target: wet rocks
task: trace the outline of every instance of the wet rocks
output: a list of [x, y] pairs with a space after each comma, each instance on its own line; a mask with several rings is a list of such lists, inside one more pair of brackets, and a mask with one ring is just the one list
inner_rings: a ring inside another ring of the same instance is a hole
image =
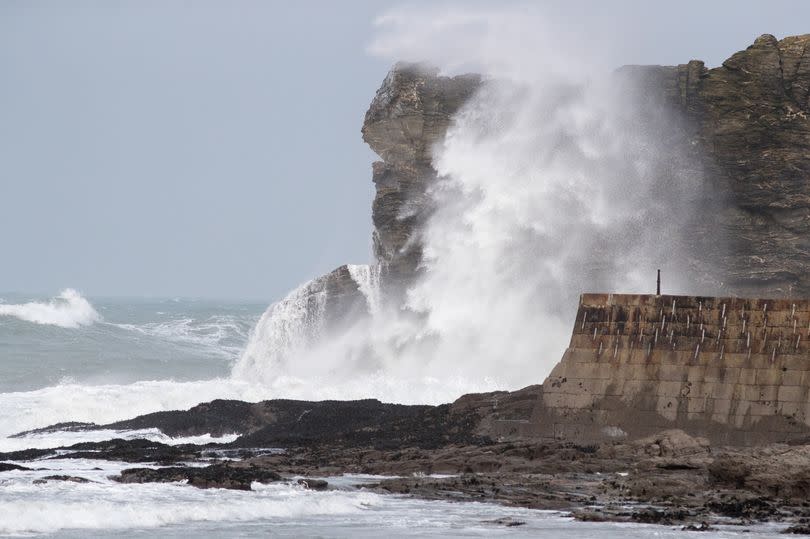
[[60, 458], [75, 459], [79, 458], [88, 459], [98, 459], [128, 462], [147, 462], [170, 463], [186, 460], [191, 460], [200, 456], [200, 450], [195, 446], [184, 445], [180, 446], [172, 446], [145, 439], [126, 440], [122, 439], [114, 439], [101, 442], [90, 442], [75, 444], [66, 448], [69, 452], [60, 456]]
[[329, 485], [326, 480], [318, 479], [302, 478], [298, 479], [297, 483], [307, 489], [312, 490], [327, 490]]
[[267, 483], [281, 480], [281, 476], [273, 471], [258, 467], [239, 463], [220, 463], [204, 467], [174, 467], [152, 468], [134, 468], [123, 470], [119, 476], [113, 477], [117, 481], [123, 483], [161, 483], [186, 481], [190, 485], [201, 489], [218, 488], [241, 490], [251, 490], [252, 482]]
[[0, 462], [0, 472], [12, 471], [19, 470], [23, 471], [30, 470], [30, 468], [10, 463]]
[[810, 525], [806, 524], [796, 524], [785, 529], [780, 533], [787, 534], [806, 535], [810, 535]]
[[65, 475], [50, 475], [34, 480], [32, 484], [44, 484], [53, 481], [63, 482], [80, 483], [89, 483], [94, 482], [82, 477]]
[[475, 92], [481, 85], [481, 77], [477, 75], [465, 75], [454, 77], [439, 76], [436, 69], [416, 64], [398, 63], [391, 70], [378, 90], [367, 111], [362, 129], [363, 139], [382, 160], [373, 164], [373, 176], [376, 192], [372, 207], [374, 249], [377, 260], [384, 265], [383, 283], [389, 290], [401, 289], [417, 277], [421, 254], [419, 229], [431, 212], [431, 204], [426, 190], [436, 182], [437, 174], [432, 165], [432, 148], [443, 139], [455, 113]]
[[706, 507], [715, 513], [724, 516], [734, 518], [739, 518], [751, 521], [764, 521], [778, 515], [777, 505], [772, 501], [764, 498], [757, 497], [743, 492], [739, 494], [707, 502]]
[[187, 410], [158, 412], [139, 416], [133, 419], [95, 426], [95, 429], [134, 430], [156, 428], [171, 437], [209, 435], [218, 437], [234, 433], [247, 433], [257, 429], [267, 422], [267, 414], [260, 406], [242, 401], [218, 399], [210, 402], [199, 404]]
[[715, 485], [729, 488], [742, 489], [767, 497], [792, 500], [804, 500], [810, 488], [810, 446], [787, 446], [778, 444], [755, 448], [749, 451], [728, 451], [718, 456], [708, 467], [709, 478]]
[[669, 510], [661, 510], [651, 508], [636, 512], [631, 515], [631, 519], [636, 522], [650, 524], [672, 525], [678, 522], [682, 522], [694, 516], [687, 511], [681, 509]]
[[483, 524], [487, 524], [491, 525], [507, 527], [516, 527], [525, 525], [527, 523], [524, 521], [518, 520], [511, 517], [502, 517], [494, 520], [482, 521]]
[[699, 525], [692, 524], [685, 526], [680, 529], [683, 531], [695, 531], [699, 532], [716, 531], [716, 529], [705, 522], [703, 522]]
[[144, 439], [113, 439], [100, 442], [85, 442], [63, 447], [44, 449], [33, 449], [4, 453], [0, 453], [0, 460], [27, 461], [38, 459], [57, 457], [57, 451], [63, 452], [58, 458], [71, 459], [87, 459], [108, 460], [128, 462], [149, 462], [170, 463], [197, 458], [202, 453], [198, 446], [185, 445], [181, 446], [172, 446]]

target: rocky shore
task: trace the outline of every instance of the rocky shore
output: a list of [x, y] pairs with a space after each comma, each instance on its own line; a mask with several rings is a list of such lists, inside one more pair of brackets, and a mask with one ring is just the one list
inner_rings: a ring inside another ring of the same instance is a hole
[[[486, 418], [474, 404], [492, 396], [469, 395], [450, 405], [434, 406], [391, 405], [372, 400], [341, 402], [267, 401], [259, 403], [216, 401], [182, 411], [151, 414], [111, 425], [73, 424], [51, 427], [74, 430], [156, 428], [173, 435], [193, 435], [210, 428], [212, 432], [242, 434], [230, 444], [184, 445], [173, 446], [142, 439], [82, 443], [63, 448], [29, 450], [0, 454], [0, 473], [26, 468], [47, 467], [48, 458], [80, 458], [132, 463], [113, 478], [122, 483], [185, 482], [189, 488], [219, 488], [249, 490], [254, 482], [297, 481], [307, 488], [328, 489], [333, 477], [348, 474], [368, 474], [382, 477], [357, 483], [359, 488], [426, 499], [489, 502], [521, 507], [569, 512], [579, 520], [651, 523], [694, 530], [733, 525], [742, 529], [764, 522], [777, 522], [792, 533], [810, 532], [810, 446], [799, 443], [743, 448], [711, 446], [708, 441], [674, 429], [633, 441], [619, 441], [585, 446], [551, 439], [517, 440], [494, 439], [481, 432]], [[47, 480], [81, 482], [87, 478], [53, 475]]]

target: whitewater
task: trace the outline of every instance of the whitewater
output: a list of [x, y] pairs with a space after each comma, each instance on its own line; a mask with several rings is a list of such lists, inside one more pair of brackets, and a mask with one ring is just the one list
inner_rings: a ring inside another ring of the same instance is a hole
[[[70, 288], [49, 296], [0, 295], [0, 452], [94, 440], [144, 437], [170, 444], [233, 440], [233, 436], [172, 439], [157, 431], [62, 431], [14, 436], [20, 432], [64, 422], [107, 423], [157, 411], [183, 409], [219, 398], [256, 402], [272, 398], [327, 399], [377, 398], [387, 402], [434, 404], [452, 401], [465, 393], [510, 389], [541, 382], [565, 347], [578, 294], [596, 285], [605, 290], [637, 291], [664, 259], [689, 259], [688, 243], [677, 234], [693, 213], [701, 179], [684, 155], [640, 129], [633, 102], [610, 84], [595, 84], [567, 66], [589, 66], [586, 60], [560, 55], [557, 32], [522, 12], [394, 12], [380, 19], [381, 32], [371, 52], [386, 59], [431, 60], [448, 72], [471, 66], [489, 81], [458, 114], [432, 159], [440, 179], [427, 195], [436, 209], [420, 233], [424, 256], [420, 276], [407, 291], [402, 305], [386, 305], [379, 266], [351, 265], [348, 272], [365, 299], [366, 313], [346, 322], [340, 332], [326, 336], [323, 316], [327, 297], [316, 281], [306, 282], [276, 303], [215, 302], [178, 298], [148, 300], [88, 297]], [[381, 495], [351, 487], [366, 478], [328, 479], [338, 490], [308, 492], [296, 484], [255, 485], [252, 492], [195, 489], [176, 484], [127, 485], [111, 482], [119, 463], [56, 459], [36, 461], [31, 469], [0, 474], [0, 535], [91, 536], [140, 536], [158, 528], [161, 537], [267, 536], [320, 537], [498, 536], [523, 537], [676, 537], [682, 532], [662, 527], [574, 522], [567, 515], [478, 504], [457, 504]], [[52, 474], [81, 475], [92, 483], [32, 482]], [[494, 527], [486, 521], [506, 516], [527, 523], [517, 528]], [[685, 281], [671, 283], [671, 292], [689, 282], [688, 268], [669, 268]], [[755, 528], [744, 537], [774, 537], [775, 529]], [[657, 185], [654, 180], [673, 170], [670, 181]], [[714, 536], [744, 536], [731, 528]], [[531, 44], [513, 35], [534, 36]]]
[[[108, 422], [158, 410], [181, 409], [217, 398], [236, 398], [253, 401], [296, 393], [296, 385], [288, 380], [269, 386], [232, 375], [263, 317], [277, 318], [295, 308], [281, 301], [267, 309], [259, 304], [202, 302], [175, 298], [162, 300], [88, 299], [75, 291], [65, 291], [51, 298], [3, 295], [0, 326], [3, 359], [0, 363], [0, 452], [59, 446], [117, 438], [146, 438], [168, 444], [230, 442], [236, 435], [171, 438], [155, 429], [124, 431], [105, 430], [85, 432], [67, 430], [10, 437], [17, 432], [65, 421]], [[328, 477], [333, 490], [317, 492], [304, 489], [292, 478], [289, 483], [255, 484], [250, 492], [215, 489], [203, 490], [177, 484], [120, 484], [108, 479], [131, 464], [100, 461], [55, 458], [30, 462], [32, 470], [4, 472], [0, 477], [0, 536], [73, 537], [143, 537], [145, 533], [169, 537], [265, 537], [269, 533], [282, 537], [407, 537], [430, 535], [438, 537], [679, 537], [682, 532], [659, 527], [577, 522], [563, 513], [510, 508], [487, 504], [426, 501], [393, 495], [382, 495], [356, 487], [377, 478], [370, 476]], [[323, 386], [323, 397], [365, 396], [375, 392], [407, 400], [429, 394], [408, 395], [408, 380], [396, 382], [381, 376], [374, 387], [368, 377], [352, 387]], [[377, 308], [375, 268], [357, 266], [352, 271], [368, 291], [369, 309]], [[287, 341], [294, 342], [304, 323], [294, 316], [283, 318]], [[48, 476], [57, 474], [85, 477], [90, 483], [43, 481]], [[493, 525], [493, 520], [507, 518], [526, 523], [516, 529]], [[435, 398], [463, 389], [435, 383]], [[773, 537], [777, 530], [762, 527], [744, 537]], [[729, 528], [717, 536], [734, 537], [743, 535]], [[14, 390], [20, 385], [29, 387], [24, 391]], [[295, 292], [286, 301], [295, 301]]]

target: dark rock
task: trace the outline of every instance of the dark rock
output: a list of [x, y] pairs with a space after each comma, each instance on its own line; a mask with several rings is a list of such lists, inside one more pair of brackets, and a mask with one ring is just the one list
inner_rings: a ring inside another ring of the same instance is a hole
[[672, 525], [677, 522], [681, 522], [687, 519], [691, 516], [687, 511], [679, 509], [669, 510], [660, 510], [649, 508], [632, 514], [631, 519], [636, 522], [642, 523], [653, 524]]
[[249, 403], [241, 401], [217, 399], [213, 401], [197, 405], [186, 411], [172, 411], [158, 412], [139, 416], [133, 419], [98, 426], [97, 429], [134, 430], [156, 428], [165, 434], [172, 437], [185, 436], [195, 436], [207, 434], [214, 436], [221, 436], [234, 433], [243, 433], [250, 432], [258, 428], [267, 421], [266, 415], [261, 408]]
[[787, 534], [810, 535], [810, 525], [801, 524], [799, 525], [794, 525], [785, 529], [780, 533]]
[[77, 422], [62, 422], [42, 428], [25, 431], [17, 433], [8, 437], [13, 438], [20, 438], [36, 434], [48, 434], [58, 432], [74, 432], [92, 430], [98, 426], [93, 423]]
[[601, 513], [596, 512], [592, 511], [578, 511], [573, 514], [575, 519], [584, 522], [605, 522], [610, 520], [607, 516]]
[[711, 531], [716, 531], [716, 528], [714, 528], [707, 523], [703, 521], [698, 527], [692, 524], [682, 527], [682, 531], [696, 531], [700, 532]]
[[25, 471], [31, 469], [22, 466], [10, 463], [0, 462], [0, 472], [10, 471], [17, 470], [21, 470]]
[[373, 164], [373, 177], [376, 193], [372, 208], [375, 257], [384, 266], [383, 283], [390, 289], [401, 288], [414, 280], [421, 257], [421, 247], [418, 240], [418, 229], [431, 212], [427, 190], [436, 180], [436, 172], [433, 168], [431, 151], [434, 145], [442, 140], [454, 114], [479, 88], [482, 79], [477, 75], [465, 75], [451, 78], [438, 76], [435, 69], [415, 64], [398, 63], [393, 67], [378, 90], [366, 114], [362, 129], [363, 139], [384, 161]]
[[80, 483], [87, 483], [94, 482], [82, 477], [63, 475], [50, 475], [33, 481], [34, 484], [42, 484], [46, 483], [50, 481], [58, 481]]
[[321, 443], [382, 448], [418, 447], [431, 448], [483, 439], [474, 432], [479, 418], [472, 413], [454, 412], [449, 405], [429, 406], [388, 404], [370, 399], [357, 401], [332, 401], [312, 402], [281, 400], [261, 402], [271, 414], [272, 420], [259, 430], [240, 438], [231, 445], [235, 447], [288, 447], [300, 445]]
[[757, 296], [810, 295], [810, 255], [805, 240], [810, 229], [806, 215], [810, 200], [810, 105], [807, 95], [810, 84], [810, 34], [777, 40], [766, 33], [744, 51], [737, 52], [715, 69], [706, 69], [702, 62], [694, 61], [674, 67], [640, 66], [626, 68], [647, 91], [668, 100], [674, 111], [690, 123], [692, 140], [704, 155], [708, 180], [726, 195], [714, 222], [714, 231], [704, 230], [714, 236], [719, 229], [727, 233], [731, 248], [717, 262], [726, 287], [730, 292]]
[[326, 490], [328, 487], [328, 481], [319, 479], [302, 478], [296, 482], [308, 489], [313, 490]]
[[482, 523], [487, 524], [508, 527], [515, 527], [522, 526], [526, 524], [526, 522], [515, 519], [511, 517], [504, 517], [492, 520], [482, 521]]
[[234, 464], [216, 464], [205, 467], [167, 467], [154, 469], [150, 468], [134, 468], [123, 470], [121, 475], [113, 478], [117, 481], [123, 483], [134, 483], [171, 482], [188, 481], [188, 484], [200, 488], [218, 488], [242, 490], [250, 490], [253, 482], [267, 483], [281, 480], [281, 476], [273, 471], [254, 466], [232, 463]]
[[27, 461], [39, 459], [47, 456], [51, 456], [55, 454], [54, 449], [28, 449], [4, 453], [0, 453], [0, 460]]

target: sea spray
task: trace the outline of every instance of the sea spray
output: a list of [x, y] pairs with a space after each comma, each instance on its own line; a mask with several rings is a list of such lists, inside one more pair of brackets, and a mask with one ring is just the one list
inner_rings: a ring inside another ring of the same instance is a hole
[[287, 360], [292, 359], [295, 355], [304, 353], [305, 349], [317, 340], [323, 329], [327, 292], [321, 281], [313, 280], [298, 287], [280, 301], [270, 306], [260, 319], [252, 331], [243, 355], [234, 367], [234, 375], [238, 378], [251, 379], [255, 373], [271, 368], [283, 372]]
[[[576, 50], [561, 48], [559, 30], [532, 11], [474, 11], [400, 10], [380, 19], [380, 36], [371, 47], [373, 53], [395, 60], [426, 60], [445, 70], [473, 67], [486, 77], [480, 89], [457, 114], [443, 141], [433, 149], [433, 165], [440, 177], [427, 194], [433, 211], [418, 235], [422, 253], [422, 266], [399, 306], [370, 300], [368, 270], [353, 269], [352, 276], [371, 307], [338, 331], [310, 341], [289, 356], [290, 348], [273, 342], [285, 339], [285, 312], [269, 310], [234, 372], [241, 379], [261, 380], [284, 394], [310, 388], [312, 396], [355, 386], [359, 381], [373, 379], [412, 386], [414, 398], [427, 387], [435, 398], [433, 380], [445, 385], [444, 400], [451, 400], [466, 391], [516, 388], [541, 381], [563, 353], [580, 292], [589, 291], [643, 291], [651, 288], [657, 267], [666, 270], [668, 292], [694, 292], [697, 284], [688, 264], [697, 255], [689, 227], [700, 212], [704, 185], [700, 163], [693, 154], [686, 133], [662, 105], [638, 89], [632, 72], [613, 73], [602, 59], [594, 59], [584, 36]], [[368, 396], [390, 399], [392, 395], [375, 393], [371, 383]], [[445, 47], [450, 35], [455, 46]]]
[[366, 300], [369, 313], [374, 316], [380, 312], [382, 299], [380, 286], [381, 266], [377, 264], [373, 265], [348, 265], [348, 270], [353, 280], [357, 283], [359, 291], [362, 293]]
[[66, 328], [75, 328], [90, 325], [101, 320], [101, 317], [91, 304], [74, 289], [65, 289], [57, 296], [46, 302], [38, 302], [34, 301], [20, 304], [0, 304], [0, 317], [5, 316], [14, 317], [24, 321], [44, 325], [51, 325]]

